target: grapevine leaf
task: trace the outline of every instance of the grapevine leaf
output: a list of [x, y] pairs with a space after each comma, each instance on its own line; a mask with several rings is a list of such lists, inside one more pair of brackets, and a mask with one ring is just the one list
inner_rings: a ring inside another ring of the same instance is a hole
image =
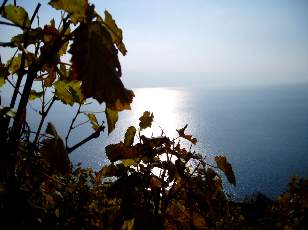
[[126, 131], [125, 135], [124, 144], [127, 146], [131, 146], [133, 144], [136, 131], [136, 128], [134, 126], [130, 126]]
[[[69, 41], [68, 41], [64, 43], [61, 47], [58, 53], [60, 57], [61, 56], [63, 55], [66, 54], [69, 43]], [[68, 28], [65, 32], [64, 35], [67, 36], [69, 35], [71, 31], [70, 30], [69, 26]], [[60, 30], [60, 34], [61, 32], [63, 28], [61, 28]]]
[[105, 17], [104, 24], [107, 28], [111, 35], [112, 39], [112, 40], [123, 55], [126, 55], [127, 51], [125, 46], [123, 42], [122, 30], [117, 26], [115, 20], [113, 19], [111, 14], [106, 10], [105, 11]]
[[47, 133], [45, 134], [49, 134], [53, 136], [54, 137], [58, 137], [58, 136], [55, 126], [51, 123], [49, 122], [48, 124], [45, 132]]
[[19, 6], [15, 6], [11, 4], [7, 5], [6, 5], [1, 13], [3, 17], [16, 24], [20, 26], [22, 26], [29, 27], [31, 23], [29, 19], [27, 11], [23, 8]]
[[91, 123], [93, 129], [96, 130], [99, 128], [99, 125], [96, 117], [95, 114], [91, 113], [88, 113], [86, 114]]
[[87, 15], [88, 7], [88, 1], [86, 0], [69, 0], [71, 1], [63, 0], [51, 0], [49, 3], [51, 6], [58, 10], [63, 10], [70, 14], [70, 18], [72, 22], [76, 25], [79, 22], [85, 22]]
[[84, 98], [82, 93], [81, 90], [81, 82], [79, 81], [68, 81], [70, 82], [64, 81], [59, 80], [54, 83], [55, 91], [55, 95], [65, 104], [74, 105], [72, 104], [77, 103], [81, 104], [84, 102]]
[[44, 92], [43, 91], [39, 92], [35, 91], [36, 90], [31, 90], [29, 97], [29, 100], [34, 100], [43, 96]]
[[113, 111], [115, 110], [110, 109], [107, 107], [105, 111], [107, 121], [108, 129], [108, 134], [109, 134], [115, 129], [115, 125], [118, 119], [118, 111]]
[[175, 130], [178, 132], [179, 136], [189, 141], [193, 144], [196, 144], [197, 143], [197, 139], [193, 137], [191, 136], [193, 135], [185, 134], [185, 131], [188, 125], [186, 124], [183, 128]]
[[4, 107], [0, 105], [0, 118], [3, 117], [7, 117], [14, 118], [16, 114], [17, 113], [8, 107]]
[[14, 74], [19, 70], [21, 62], [21, 54], [18, 54], [18, 55], [9, 60], [8, 60], [7, 64], [9, 72], [12, 74]]
[[105, 151], [106, 149], [106, 154], [108, 158], [111, 162], [114, 162], [118, 160], [128, 159], [135, 158], [138, 156], [138, 152], [136, 148], [133, 146], [127, 146], [122, 142], [121, 142], [117, 144], [111, 144], [107, 146], [106, 145]]
[[139, 126], [141, 130], [146, 128], [151, 127], [153, 120], [154, 116], [153, 113], [148, 112], [150, 111], [145, 111], [141, 117], [139, 118], [140, 122], [139, 121]]
[[35, 28], [37, 29], [32, 29], [28, 31], [25, 33], [16, 35], [11, 38], [11, 42], [12, 42], [14, 46], [18, 47], [23, 43], [25, 38], [25, 34], [27, 33], [27, 43], [29, 44], [33, 44], [39, 41], [40, 40], [42, 40], [43, 34], [43, 30], [40, 28]]
[[94, 22], [87, 24], [82, 24], [76, 29], [74, 39], [70, 51], [72, 55], [72, 70], [69, 77], [73, 80], [78, 80], [82, 81], [82, 89], [86, 98], [92, 97], [100, 103], [105, 102], [108, 108], [118, 111], [122, 111], [124, 109], [130, 109], [130, 105], [134, 96], [133, 92], [131, 90], [127, 90], [120, 79], [121, 73], [121, 67], [118, 58], [117, 50], [112, 41], [109, 31], [99, 22]]
[[218, 167], [218, 168], [222, 170], [226, 176], [228, 180], [231, 184], [236, 185], [236, 181], [234, 173], [231, 165], [226, 159], [226, 157], [222, 156], [216, 156], [214, 159]]
[[59, 32], [54, 26], [50, 25], [45, 25], [43, 31], [43, 40], [45, 44], [52, 44], [56, 39], [59, 35]]

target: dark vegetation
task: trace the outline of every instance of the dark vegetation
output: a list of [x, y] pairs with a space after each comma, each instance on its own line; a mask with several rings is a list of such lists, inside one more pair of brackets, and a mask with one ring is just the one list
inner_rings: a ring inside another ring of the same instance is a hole
[[[122, 33], [107, 10], [102, 18], [86, 0], [52, 0], [48, 3], [54, 8], [61, 11], [60, 25], [56, 26], [54, 20], [42, 27], [39, 23], [39, 3], [30, 18], [25, 8], [3, 1], [1, 6], [2, 26], [14, 26], [22, 31], [9, 41], [0, 43], [2, 47], [17, 50], [7, 64], [1, 64], [0, 86], [10, 84], [13, 89], [10, 105], [0, 107], [0, 133], [1, 137], [0, 172], [0, 229], [207, 229], [305, 229], [308, 203], [307, 194], [308, 181], [292, 179], [289, 190], [285, 192], [274, 202], [259, 193], [244, 202], [232, 202], [223, 189], [221, 178], [223, 173], [231, 184], [236, 185], [236, 180], [231, 166], [223, 155], [214, 158], [215, 165], [211, 165], [205, 157], [191, 150], [198, 140], [185, 132], [187, 126], [178, 130], [178, 138], [169, 138], [162, 132], [160, 136], [148, 137], [143, 134], [143, 130], [151, 127], [154, 115], [147, 111], [140, 117], [139, 127], [129, 127], [122, 142], [106, 146], [106, 154], [111, 163], [104, 166], [98, 172], [83, 168], [79, 165], [72, 167], [68, 156], [77, 148], [100, 135], [105, 130], [105, 123], [99, 123], [95, 113], [85, 111], [90, 97], [105, 105], [105, 115], [109, 134], [113, 131], [118, 118], [118, 112], [129, 108], [134, 96], [132, 91], [125, 88], [120, 79], [122, 73], [117, 53], [127, 54], [122, 38]], [[77, 113], [73, 116], [64, 141], [58, 134], [53, 124], [48, 123], [46, 130], [42, 132], [48, 114], [53, 104], [59, 102], [70, 106], [78, 104]], [[31, 130], [27, 122], [27, 110], [30, 102], [35, 99], [41, 100], [40, 119], [37, 130]], [[90, 123], [94, 131], [74, 146], [68, 146], [70, 134], [77, 128]], [[79, 124], [75, 124], [78, 116], [83, 116], [86, 121]], [[64, 55], [71, 56], [70, 63], [64, 63]], [[189, 143], [189, 148], [183, 148], [183, 142]], [[34, 26], [34, 21], [38, 21], [38, 27]]]

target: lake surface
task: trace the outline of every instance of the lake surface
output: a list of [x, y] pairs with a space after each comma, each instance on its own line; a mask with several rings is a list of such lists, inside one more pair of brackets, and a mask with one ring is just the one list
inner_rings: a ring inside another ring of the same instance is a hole
[[[176, 135], [176, 129], [188, 124], [187, 131], [193, 134], [198, 139], [198, 143], [195, 147], [196, 151], [207, 155], [210, 161], [216, 155], [226, 155], [236, 174], [237, 184], [236, 188], [226, 183], [226, 190], [237, 199], [253, 192], [260, 191], [271, 197], [275, 197], [285, 189], [292, 175], [308, 176], [308, 84], [290, 84], [277, 86], [241, 87], [224, 88], [220, 87], [213, 88], [209, 87], [159, 88], [138, 88], [134, 90], [136, 96], [132, 105], [132, 110], [120, 113], [119, 121], [114, 132], [110, 135], [103, 133], [100, 138], [94, 140], [72, 153], [71, 158], [74, 163], [82, 162], [83, 166], [90, 166], [98, 169], [108, 161], [105, 156], [104, 149], [106, 145], [123, 139], [126, 128], [132, 125], [138, 126], [139, 118], [146, 109], [154, 113], [154, 120], [153, 129], [147, 132], [151, 135], [152, 130], [155, 136], [161, 134], [161, 128], [170, 136]], [[76, 107], [66, 107], [58, 103], [51, 111], [49, 116], [55, 124], [60, 134], [65, 137], [72, 115], [72, 110], [76, 110]], [[82, 127], [73, 131], [70, 140], [71, 145], [92, 133], [90, 125], [86, 124]], [[104, 111], [104, 106], [93, 103], [84, 109], [98, 111]], [[37, 124], [34, 113], [28, 109], [32, 128]], [[104, 120], [104, 113], [97, 116]], [[80, 123], [87, 118], [81, 116]]]

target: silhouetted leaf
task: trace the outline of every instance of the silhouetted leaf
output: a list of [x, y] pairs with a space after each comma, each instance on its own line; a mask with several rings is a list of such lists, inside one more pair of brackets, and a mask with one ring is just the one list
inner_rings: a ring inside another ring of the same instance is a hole
[[127, 146], [122, 142], [121, 142], [117, 144], [113, 144], [106, 146], [105, 151], [106, 149], [106, 154], [108, 158], [111, 162], [116, 162], [114, 161], [126, 159], [135, 158], [138, 156], [138, 152], [136, 148], [132, 146]]
[[34, 100], [43, 96], [44, 92], [43, 91], [39, 92], [35, 91], [36, 90], [31, 90], [29, 97], [29, 100]]
[[29, 44], [33, 44], [41, 40], [42, 40], [43, 34], [43, 30], [40, 28], [35, 28], [37, 29], [32, 29], [22, 34], [18, 34], [18, 35], [12, 37], [11, 40], [11, 41], [14, 45], [14, 46], [18, 47], [24, 43], [24, 40], [27, 33], [27, 43]]
[[136, 131], [136, 128], [134, 126], [130, 126], [126, 131], [125, 135], [124, 144], [127, 146], [131, 146], [133, 144]]
[[72, 104], [77, 103], [81, 104], [84, 102], [84, 98], [80, 88], [81, 88], [81, 82], [79, 81], [68, 81], [70, 82], [64, 81], [59, 80], [54, 83], [55, 91], [55, 95], [65, 104], [74, 105]]
[[195, 228], [195, 229], [200, 230], [205, 230], [209, 229], [203, 216], [195, 210], [193, 210], [192, 213], [192, 222]]
[[185, 134], [185, 131], [188, 125], [186, 124], [184, 127], [178, 130], [179, 129], [175, 130], [178, 132], [179, 136], [189, 141], [193, 144], [196, 144], [197, 143], [197, 139], [193, 137], [192, 136], [192, 135]]
[[46, 138], [43, 143], [43, 145], [40, 149], [40, 152], [43, 157], [51, 164], [52, 168], [57, 170], [59, 172], [64, 174], [70, 172], [71, 168], [71, 164], [69, 158], [68, 159], [68, 154], [65, 148], [63, 140], [60, 137], [57, 133], [57, 132], [54, 126], [50, 123], [49, 122], [46, 129], [46, 133], [50, 134], [54, 137], [52, 138]]
[[10, 4], [5, 6], [2, 12], [1, 12], [3, 17], [20, 26], [22, 26], [29, 27], [31, 22], [29, 20], [27, 11], [23, 8], [19, 6], [15, 6]]
[[70, 14], [71, 21], [75, 24], [76, 24], [79, 22], [85, 22], [88, 9], [88, 1], [86, 0], [68, 0], [70, 1], [64, 0], [51, 0], [49, 3], [51, 6], [58, 10], [63, 10]]
[[115, 125], [118, 119], [118, 111], [114, 111], [114, 110], [108, 108], [108, 106], [105, 110], [106, 117], [107, 121], [108, 129], [108, 134], [109, 134], [115, 129]]
[[4, 85], [5, 83], [5, 81], [7, 77], [9, 74], [8, 67], [4, 65], [1, 61], [1, 57], [0, 60], [0, 87]]
[[98, 22], [93, 22], [88, 24], [82, 24], [75, 30], [73, 43], [70, 51], [72, 54], [72, 70], [70, 76], [71, 80], [78, 80], [82, 81], [82, 89], [86, 98], [92, 97], [100, 103], [105, 102], [107, 107], [118, 112], [124, 109], [130, 109], [130, 104], [134, 96], [133, 92], [131, 90], [127, 90], [120, 79], [121, 73], [121, 67], [118, 59], [117, 50], [112, 41], [109, 31]]
[[218, 168], [222, 170], [226, 176], [228, 180], [231, 184], [236, 185], [236, 181], [235, 176], [231, 165], [228, 161], [227, 163], [226, 157], [222, 156], [216, 156], [214, 159], [217, 164]]
[[146, 128], [151, 127], [153, 120], [154, 117], [152, 112], [151, 114], [149, 111], [145, 111], [141, 117], [139, 118], [140, 122], [139, 121], [139, 126], [141, 130]]
[[110, 13], [106, 10], [105, 11], [105, 18], [104, 22], [111, 35], [112, 39], [112, 40], [123, 55], [126, 55], [127, 51], [125, 46], [123, 42], [122, 30], [116, 25], [115, 21], [112, 17]]

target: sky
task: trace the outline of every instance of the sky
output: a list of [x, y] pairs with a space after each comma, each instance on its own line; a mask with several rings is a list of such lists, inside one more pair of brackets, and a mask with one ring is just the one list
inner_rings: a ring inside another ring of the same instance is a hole
[[[295, 81], [308, 75], [308, 0], [302, 0], [186, 0], [97, 0], [90, 1], [95, 4], [97, 12], [102, 14], [106, 8], [113, 16], [117, 23], [123, 30], [124, 40], [129, 53], [124, 57], [120, 57], [125, 81], [130, 85], [138, 85], [142, 82], [157, 84], [176, 84], [176, 82], [189, 82], [189, 78], [200, 78], [210, 76], [220, 76], [222, 80], [228, 76], [240, 76], [240, 82], [246, 77], [252, 81], [256, 79], [280, 81], [291, 78]], [[41, 22], [51, 17], [57, 17], [54, 10], [45, 4], [49, 1], [40, 1], [43, 5], [40, 11]], [[17, 3], [33, 10], [37, 1], [23, 0], [17, 0]], [[8, 32], [0, 28], [1, 37]]]

